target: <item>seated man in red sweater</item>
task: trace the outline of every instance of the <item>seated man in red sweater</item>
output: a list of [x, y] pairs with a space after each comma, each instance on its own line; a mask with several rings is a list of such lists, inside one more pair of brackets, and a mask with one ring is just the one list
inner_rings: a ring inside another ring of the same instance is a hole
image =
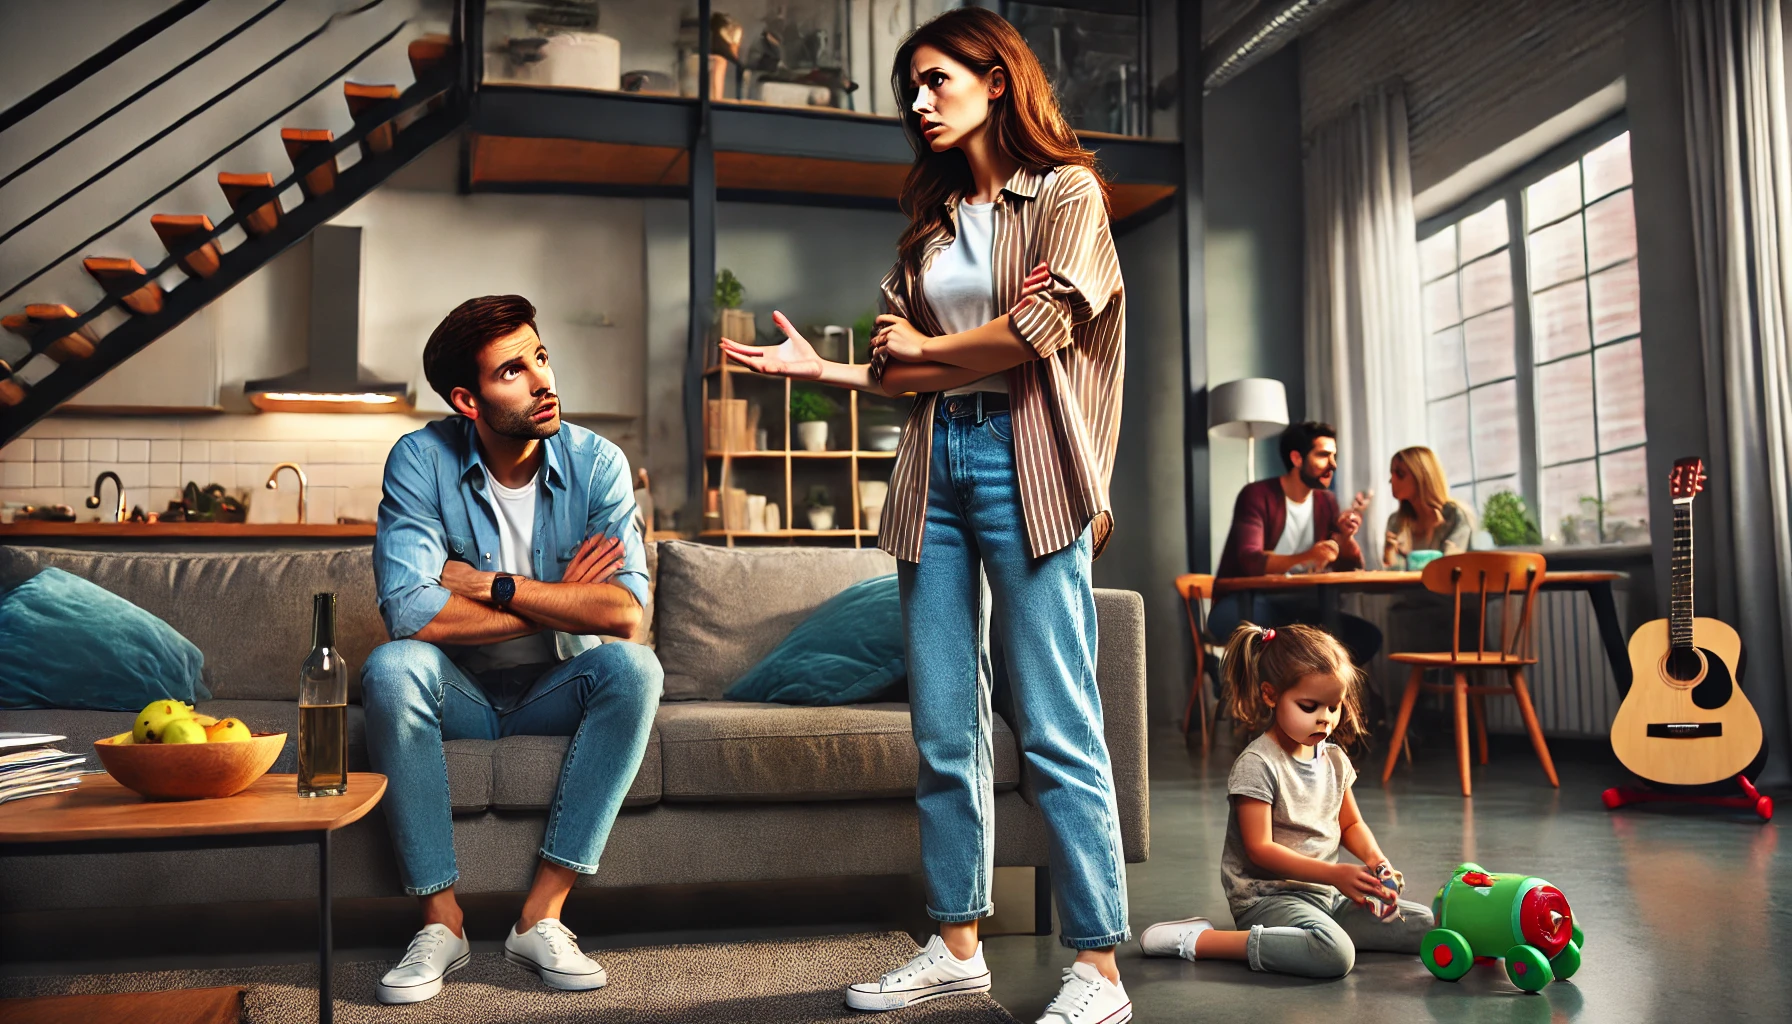
[[[1246, 485], [1236, 500], [1231, 526], [1216, 576], [1231, 577], [1362, 569], [1365, 561], [1355, 538], [1368, 498], [1360, 493], [1348, 511], [1342, 511], [1329, 488], [1337, 466], [1336, 430], [1328, 424], [1310, 421], [1289, 425], [1280, 437], [1279, 450], [1285, 474]], [[1271, 627], [1293, 623], [1319, 624], [1319, 609], [1314, 593], [1255, 594], [1250, 620]], [[1347, 614], [1341, 618], [1340, 636], [1358, 664], [1366, 663], [1380, 649], [1381, 633], [1373, 624]], [[1208, 618], [1208, 631], [1223, 643], [1243, 617], [1244, 595], [1231, 595], [1215, 600]]]

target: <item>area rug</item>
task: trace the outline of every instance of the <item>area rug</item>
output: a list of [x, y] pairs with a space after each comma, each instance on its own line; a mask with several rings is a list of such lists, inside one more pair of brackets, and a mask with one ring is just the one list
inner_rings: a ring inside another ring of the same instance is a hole
[[[534, 973], [505, 961], [499, 952], [476, 954], [468, 966], [452, 974], [442, 994], [426, 1003], [387, 1007], [374, 1001], [374, 985], [391, 961], [335, 964], [335, 1020], [341, 1024], [396, 1024], [443, 1020], [456, 1024], [559, 1024], [640, 1024], [669, 1021], [709, 1024], [865, 1022], [867, 1017], [844, 1007], [842, 989], [851, 982], [873, 979], [919, 952], [907, 933], [889, 932], [772, 941], [644, 947], [594, 953], [606, 969], [610, 984], [595, 993], [565, 993], [547, 989]], [[235, 985], [247, 986], [245, 1024], [311, 1024], [316, 1021], [315, 966], [285, 966], [0, 979], [0, 995], [8, 997], [143, 991]], [[946, 997], [903, 1010], [876, 1014], [877, 1024], [1018, 1024], [1016, 1018], [985, 994]]]

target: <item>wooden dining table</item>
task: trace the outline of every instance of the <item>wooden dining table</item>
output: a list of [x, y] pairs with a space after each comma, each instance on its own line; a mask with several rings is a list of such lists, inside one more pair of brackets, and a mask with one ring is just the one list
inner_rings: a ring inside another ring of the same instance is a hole
[[[1344, 592], [1386, 593], [1422, 587], [1420, 571], [1400, 571], [1357, 570], [1349, 571], [1219, 578], [1214, 580], [1213, 591], [1215, 599], [1233, 594], [1241, 595], [1241, 616], [1251, 619], [1257, 594], [1315, 591], [1322, 625], [1335, 633], [1341, 621], [1340, 598]], [[1623, 627], [1617, 613], [1613, 588], [1615, 583], [1628, 578], [1626, 573], [1603, 570], [1550, 570], [1545, 572], [1541, 590], [1582, 591], [1589, 596], [1605, 651], [1621, 696], [1626, 695], [1633, 680]]]

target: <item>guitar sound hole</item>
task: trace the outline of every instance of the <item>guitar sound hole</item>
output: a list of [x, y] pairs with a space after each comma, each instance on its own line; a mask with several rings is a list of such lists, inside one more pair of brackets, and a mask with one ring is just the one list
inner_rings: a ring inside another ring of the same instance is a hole
[[1702, 667], [1697, 652], [1690, 648], [1672, 648], [1666, 657], [1665, 670], [1670, 677], [1681, 682], [1688, 682], [1698, 677]]
[[1706, 678], [1691, 690], [1691, 694], [1694, 705], [1702, 709], [1713, 710], [1724, 707], [1731, 699], [1733, 687], [1732, 679], [1728, 666], [1717, 656], [1709, 650], [1699, 649], [1704, 656], [1706, 668]]

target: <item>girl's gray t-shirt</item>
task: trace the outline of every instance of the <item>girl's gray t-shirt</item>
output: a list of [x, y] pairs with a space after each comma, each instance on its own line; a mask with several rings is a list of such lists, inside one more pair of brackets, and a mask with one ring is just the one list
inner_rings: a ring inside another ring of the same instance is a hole
[[1356, 779], [1357, 773], [1342, 748], [1328, 741], [1318, 744], [1312, 761], [1300, 761], [1289, 755], [1267, 731], [1247, 746], [1234, 763], [1228, 779], [1228, 793], [1232, 799], [1222, 863], [1222, 885], [1234, 916], [1266, 896], [1287, 892], [1337, 893], [1332, 886], [1280, 878], [1253, 863], [1245, 850], [1238, 822], [1237, 797], [1245, 797], [1270, 804], [1273, 841], [1297, 853], [1336, 864], [1340, 845], [1339, 817], [1344, 796]]

